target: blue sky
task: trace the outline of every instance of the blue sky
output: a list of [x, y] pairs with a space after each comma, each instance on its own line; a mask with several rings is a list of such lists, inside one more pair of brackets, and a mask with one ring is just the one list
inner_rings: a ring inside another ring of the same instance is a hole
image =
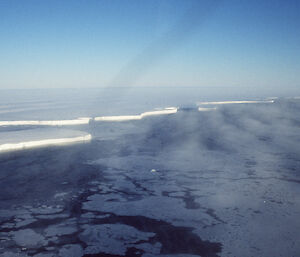
[[76, 1], [0, 0], [0, 88], [51, 88], [74, 87], [139, 86], [161, 86], [228, 87], [253, 87], [259, 91], [261, 87], [293, 89], [300, 87], [300, 1], [229, 0], [225, 1], [177, 0], [119, 0]]

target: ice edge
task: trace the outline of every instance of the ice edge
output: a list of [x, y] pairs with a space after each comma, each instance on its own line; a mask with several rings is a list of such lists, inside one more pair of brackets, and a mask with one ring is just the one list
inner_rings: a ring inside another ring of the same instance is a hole
[[0, 152], [5, 152], [21, 150], [48, 146], [61, 145], [65, 145], [80, 142], [84, 142], [89, 141], [93, 138], [92, 137], [89, 133], [88, 135], [76, 137], [68, 138], [47, 139], [39, 140], [35, 141], [31, 141], [16, 143], [9, 143], [0, 145]]

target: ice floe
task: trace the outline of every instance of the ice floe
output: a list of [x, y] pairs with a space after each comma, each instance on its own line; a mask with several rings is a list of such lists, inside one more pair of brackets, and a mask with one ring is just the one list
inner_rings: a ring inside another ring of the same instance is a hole
[[199, 107], [198, 110], [199, 112], [208, 111], [213, 111], [218, 109], [215, 107], [207, 108]]
[[47, 244], [47, 242], [42, 235], [37, 233], [31, 229], [23, 229], [25, 230], [20, 230], [11, 232], [12, 236], [17, 245], [25, 247], [38, 247], [43, 246]]
[[80, 245], [72, 244], [68, 244], [70, 245], [65, 245], [61, 248], [59, 252], [59, 256], [66, 256], [79, 257], [83, 256], [83, 250], [81, 246]]
[[90, 120], [99, 121], [123, 121], [136, 120], [140, 120], [146, 117], [153, 116], [171, 114], [173, 114], [177, 112], [177, 108], [175, 107], [168, 107], [161, 110], [157, 110], [145, 112], [142, 113], [137, 115], [131, 115], [109, 116], [101, 116], [93, 118], [89, 117], [85, 117], [81, 118], [66, 120], [20, 120], [4, 121], [0, 121], [0, 126], [63, 126], [80, 125], [89, 124]]
[[87, 117], [83, 118], [81, 118], [69, 120], [31, 120], [11, 121], [0, 121], [0, 126], [24, 126], [28, 125], [43, 126], [59, 126], [78, 125], [87, 124], [90, 122], [91, 118]]
[[[122, 115], [106, 116], [86, 117], [81, 117], [76, 119], [60, 120], [12, 120], [0, 121], [0, 127], [15, 126], [64, 126], [81, 125], [88, 124], [92, 121], [118, 122], [136, 120], [140, 120], [146, 117], [153, 116], [172, 114], [177, 113], [178, 109], [177, 107], [167, 107], [167, 108], [152, 110], [154, 111], [149, 111], [134, 115]], [[202, 102], [198, 102], [197, 105], [200, 106], [197, 111], [209, 111], [216, 110], [216, 107], [203, 107], [201, 106], [212, 105], [237, 104], [243, 104], [266, 103], [274, 103], [275, 97], [271, 98], [268, 98], [264, 100], [250, 100], [228, 101], [222, 101]]]
[[2, 132], [0, 134], [0, 152], [14, 151], [18, 150], [34, 148], [47, 146], [62, 145], [80, 142], [91, 141], [91, 135], [84, 132], [78, 131], [69, 130], [53, 129], [31, 129], [29, 130], [16, 131]]
[[221, 101], [205, 102], [199, 102], [198, 105], [215, 105], [232, 104], [246, 104], [263, 103], [274, 103], [274, 100], [248, 100], [246, 101]]
[[144, 112], [138, 115], [132, 115], [114, 116], [107, 116], [95, 117], [94, 120], [97, 121], [123, 121], [136, 120], [140, 120], [146, 117], [153, 116], [170, 114], [174, 114], [177, 113], [177, 108], [175, 107], [170, 107], [160, 110], [158, 110], [146, 112]]
[[[94, 226], [86, 225], [83, 226], [83, 232], [79, 236], [81, 240], [87, 244], [87, 248], [85, 250], [85, 254], [95, 254], [102, 253], [106, 254], [125, 255], [127, 248], [133, 246], [138, 249], [146, 248], [143, 242], [145, 242], [156, 235], [151, 232], [142, 232], [131, 226], [126, 225], [122, 224], [102, 224], [100, 225], [92, 225]], [[141, 247], [136, 243], [142, 242]]]

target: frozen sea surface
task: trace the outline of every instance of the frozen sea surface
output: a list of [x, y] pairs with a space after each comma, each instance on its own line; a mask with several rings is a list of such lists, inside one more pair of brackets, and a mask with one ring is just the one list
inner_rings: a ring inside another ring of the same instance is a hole
[[[122, 98], [115, 96], [100, 103], [87, 94], [77, 98], [68, 99], [67, 107], [60, 108], [59, 102], [67, 104], [60, 95], [43, 97], [38, 93], [34, 96], [16, 97], [14, 102], [7, 96], [1, 104], [0, 121], [29, 120], [61, 120], [91, 117], [88, 123], [64, 127], [55, 125], [50, 127], [30, 124], [14, 126], [0, 126], [0, 144], [15, 143], [26, 140], [37, 141], [48, 139], [69, 138], [91, 135], [91, 139], [81, 144], [49, 145], [39, 148], [0, 153], [0, 256], [154, 256], [200, 256], [204, 257], [299, 256], [300, 206], [300, 99], [279, 99], [241, 99], [205, 99], [196, 94], [192, 97], [149, 97], [149, 102], [133, 101], [125, 91]], [[130, 119], [119, 122], [115, 120], [95, 121], [94, 117], [140, 115], [145, 112], [160, 111], [169, 106], [177, 107], [176, 111], [163, 115], [146, 115], [142, 118]], [[13, 105], [13, 109], [4, 106]]]

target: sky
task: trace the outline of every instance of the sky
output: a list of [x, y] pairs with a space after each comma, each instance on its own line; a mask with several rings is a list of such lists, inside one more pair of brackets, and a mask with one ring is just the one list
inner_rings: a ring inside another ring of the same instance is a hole
[[226, 90], [232, 87], [250, 87], [258, 91], [263, 88], [297, 91], [300, 87], [300, 1], [292, 0], [250, 0], [203, 1], [199, 0], [96, 0], [80, 1], [0, 0], [0, 89], [21, 88], [80, 88], [118, 86], [161, 87], [219, 87]]

